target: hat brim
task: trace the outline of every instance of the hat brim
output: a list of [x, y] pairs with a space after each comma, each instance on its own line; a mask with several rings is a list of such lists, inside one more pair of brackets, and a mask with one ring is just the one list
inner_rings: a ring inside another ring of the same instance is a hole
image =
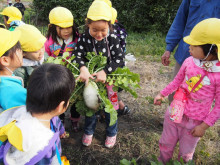
[[202, 45], [207, 43], [205, 43], [199, 42], [195, 40], [189, 36], [187, 36], [183, 38], [184, 42], [185, 42], [190, 45]]
[[21, 21], [22, 18], [14, 17], [9, 17], [8, 21], [6, 22], [9, 24], [13, 21]]
[[103, 20], [107, 21], [111, 21], [111, 19], [106, 17], [100, 16], [89, 16], [91, 17], [87, 17], [87, 18], [92, 20], [95, 21]]
[[67, 28], [73, 26], [73, 22], [66, 22], [62, 23], [57, 23], [54, 25], [60, 26], [62, 28]]
[[19, 40], [21, 35], [21, 33], [18, 29], [17, 31], [12, 31], [10, 36], [8, 36], [9, 40], [8, 38], [8, 43], [6, 43], [5, 47], [5, 51], [0, 54], [0, 57], [7, 51], [13, 47]]

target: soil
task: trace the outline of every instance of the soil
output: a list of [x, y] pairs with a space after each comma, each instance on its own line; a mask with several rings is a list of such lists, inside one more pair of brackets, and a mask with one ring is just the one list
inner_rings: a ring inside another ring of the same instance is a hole
[[[163, 103], [165, 104], [157, 107], [152, 104], [153, 97], [171, 80], [172, 71], [172, 67], [163, 67], [161, 63], [151, 61], [151, 57], [140, 57], [142, 58], [137, 58], [136, 62], [128, 62], [127, 66], [129, 67], [132, 72], [139, 73], [141, 78], [140, 84], [141, 88], [137, 90], [139, 97], [136, 99], [132, 97], [129, 93], [124, 92], [120, 92], [120, 95], [125, 104], [131, 109], [131, 114], [119, 117], [118, 122], [118, 129], [117, 142], [116, 146], [112, 149], [106, 149], [104, 145], [105, 137], [105, 123], [98, 122], [97, 125], [91, 146], [85, 147], [82, 145], [81, 140], [83, 133], [82, 129], [79, 133], [73, 133], [70, 128], [70, 123], [67, 123], [67, 129], [70, 133], [70, 138], [62, 140], [63, 155], [68, 156], [66, 157], [70, 160], [70, 164], [119, 164], [120, 160], [124, 158], [130, 159], [133, 158], [139, 159], [139, 163], [141, 162], [145, 162], [144, 165], [149, 163], [146, 153], [141, 145], [141, 140], [145, 140], [148, 136], [147, 134], [150, 132], [156, 132], [160, 134], [162, 130], [162, 126], [161, 123], [163, 115], [167, 105], [167, 103]], [[84, 119], [82, 116], [80, 123], [80, 127], [83, 128]], [[157, 141], [156, 144], [150, 144], [157, 147]], [[143, 150], [143, 154], [140, 153], [140, 150]], [[128, 145], [129, 142], [132, 145]]]

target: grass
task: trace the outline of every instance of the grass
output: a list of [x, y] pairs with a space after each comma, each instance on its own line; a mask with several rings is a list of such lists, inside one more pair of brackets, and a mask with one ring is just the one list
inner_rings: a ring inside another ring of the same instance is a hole
[[[165, 34], [164, 34], [160, 32], [150, 31], [152, 32], [142, 33], [143, 34], [130, 32], [129, 33], [127, 40], [127, 52], [129, 52], [133, 54], [138, 57], [142, 56], [146, 56], [146, 55], [150, 56], [152, 61], [162, 62], [161, 61], [161, 57], [163, 54], [166, 48], [165, 38]], [[170, 66], [174, 66], [175, 62], [175, 61], [172, 55], [171, 58], [171, 62]]]

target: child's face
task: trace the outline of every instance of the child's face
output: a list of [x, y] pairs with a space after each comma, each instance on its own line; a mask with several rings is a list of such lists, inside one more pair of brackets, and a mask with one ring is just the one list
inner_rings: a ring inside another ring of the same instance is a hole
[[39, 61], [44, 57], [45, 47], [43, 46], [40, 50], [33, 52], [25, 52], [24, 55], [25, 58], [35, 61]]
[[21, 1], [19, 0], [15, 0], [16, 3], [17, 1], [17, 3]]
[[205, 57], [203, 50], [200, 46], [196, 46], [190, 45], [189, 49], [190, 55], [194, 57], [195, 58], [200, 59], [204, 59]]
[[73, 32], [72, 29], [72, 25], [71, 27], [63, 28], [62, 28], [58, 26], [56, 26], [56, 30], [59, 37], [65, 40], [69, 39], [69, 37], [71, 37]]
[[90, 35], [98, 41], [100, 41], [106, 37], [108, 33], [109, 27], [108, 22], [104, 21], [96, 21], [92, 22], [92, 23], [87, 26], [89, 26], [90, 34]]

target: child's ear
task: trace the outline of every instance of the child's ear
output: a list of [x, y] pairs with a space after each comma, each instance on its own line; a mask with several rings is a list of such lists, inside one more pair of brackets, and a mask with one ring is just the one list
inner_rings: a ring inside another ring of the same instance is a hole
[[3, 57], [0, 57], [0, 63], [3, 67], [4, 66], [8, 67], [10, 65], [10, 61], [11, 61], [10, 57], [5, 56], [1, 56]]
[[69, 100], [66, 106], [64, 106], [65, 102], [66, 101], [61, 101], [59, 105], [57, 106], [56, 111], [58, 114], [59, 115], [65, 112], [69, 104]]

